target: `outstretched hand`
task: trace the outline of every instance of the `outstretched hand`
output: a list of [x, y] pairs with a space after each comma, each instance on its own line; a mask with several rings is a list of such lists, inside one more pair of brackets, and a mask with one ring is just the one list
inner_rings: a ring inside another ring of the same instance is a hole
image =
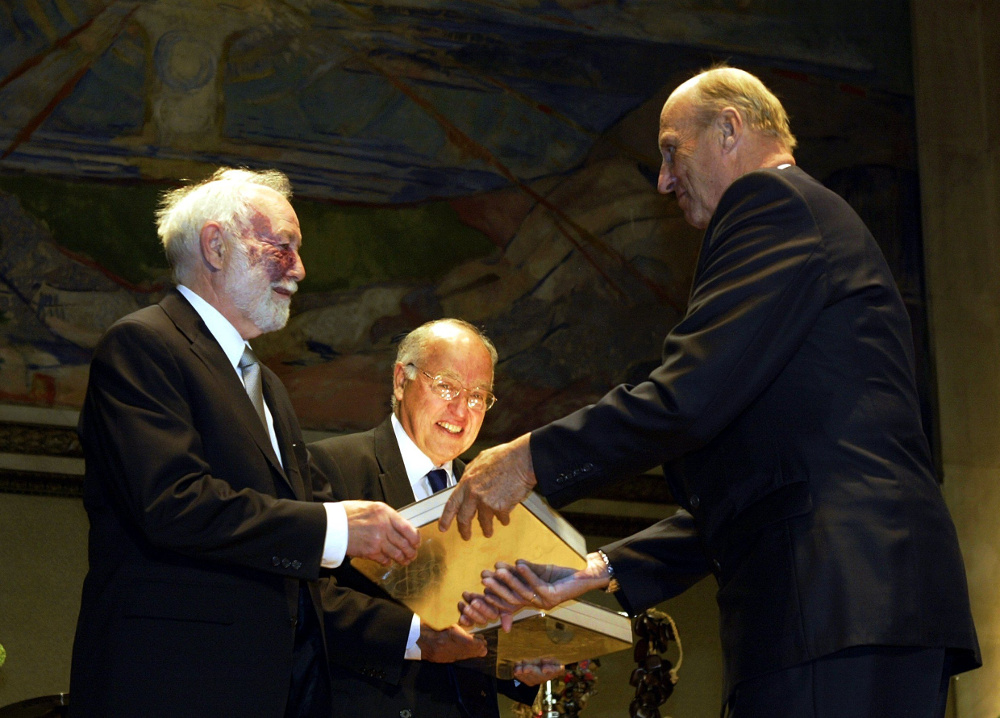
[[483, 594], [465, 592], [458, 607], [461, 614], [459, 624], [465, 626], [482, 625], [499, 619], [504, 630], [509, 631], [512, 625], [513, 614], [527, 606], [543, 609], [550, 609], [567, 600], [575, 598], [591, 590], [600, 589], [608, 585], [610, 579], [604, 560], [596, 552], [588, 555], [586, 567], [580, 570], [550, 564], [542, 565], [519, 560], [513, 565], [498, 561], [493, 571], [487, 570], [482, 572]]
[[446, 504], [439, 521], [439, 529], [445, 532], [456, 518], [462, 539], [471, 539], [471, 521], [477, 516], [484, 536], [488, 538], [493, 534], [492, 518], [496, 517], [503, 525], [509, 524], [509, 511], [528, 495], [536, 483], [529, 447], [530, 434], [525, 434], [511, 442], [483, 451], [468, 465], [456, 488]]
[[347, 516], [348, 526], [348, 536], [347, 555], [370, 559], [387, 566], [394, 562], [404, 565], [415, 559], [419, 545], [419, 535], [415, 528], [392, 508], [382, 502], [358, 501], [343, 501], [343, 505]]

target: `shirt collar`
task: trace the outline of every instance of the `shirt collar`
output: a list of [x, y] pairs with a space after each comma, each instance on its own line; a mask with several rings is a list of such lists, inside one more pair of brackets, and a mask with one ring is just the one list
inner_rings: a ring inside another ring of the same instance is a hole
[[192, 290], [183, 285], [178, 285], [177, 289], [189, 302], [205, 323], [210, 333], [220, 345], [230, 362], [237, 371], [239, 361], [248, 343], [243, 339], [236, 328], [214, 307], [203, 298]]
[[392, 414], [390, 419], [411, 487], [415, 485], [431, 470], [435, 468], [442, 468], [449, 474], [449, 479], [453, 477], [453, 462], [449, 460], [439, 467], [419, 449], [402, 426], [395, 414]]

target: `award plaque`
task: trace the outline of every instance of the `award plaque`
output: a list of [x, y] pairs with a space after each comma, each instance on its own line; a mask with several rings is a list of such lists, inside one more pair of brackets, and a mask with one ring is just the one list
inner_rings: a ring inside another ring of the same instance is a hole
[[437, 522], [454, 486], [399, 510], [400, 514], [414, 525], [420, 533], [420, 545], [416, 558], [407, 566], [393, 565], [386, 567], [368, 559], [352, 558], [351, 564], [391, 596], [418, 614], [425, 623], [439, 631], [457, 622], [459, 616], [457, 605], [465, 591], [482, 593], [481, 572], [493, 568], [497, 561], [513, 564], [517, 559], [582, 569], [586, 564], [586, 546], [584, 538], [536, 494], [532, 493], [510, 512], [510, 523], [505, 527], [495, 519], [493, 537], [484, 537], [477, 521], [472, 521], [472, 538], [468, 541], [462, 540], [455, 522], [444, 534], [439, 530]]
[[546, 610], [526, 608], [515, 614], [512, 630], [508, 633], [504, 632], [497, 622], [473, 631], [486, 639], [488, 650], [487, 657], [460, 662], [461, 665], [492, 674], [502, 679], [512, 679], [514, 666], [520, 661], [547, 658], [565, 665], [633, 647], [631, 621], [627, 615], [599, 606], [580, 601], [567, 601], [552, 609]]

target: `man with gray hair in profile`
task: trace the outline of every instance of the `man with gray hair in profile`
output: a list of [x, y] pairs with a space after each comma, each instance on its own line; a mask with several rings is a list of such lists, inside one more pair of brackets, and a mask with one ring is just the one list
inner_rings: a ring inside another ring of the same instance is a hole
[[981, 664], [957, 535], [935, 479], [929, 446], [920, 419], [910, 322], [893, 277], [873, 237], [848, 203], [797, 167], [785, 108], [756, 76], [724, 66], [697, 75], [675, 89], [662, 108], [658, 138], [662, 159], [658, 190], [674, 195], [689, 224], [705, 230], [686, 314], [664, 341], [662, 363], [640, 384], [615, 388], [595, 404], [480, 455], [470, 465], [441, 517], [443, 527], [455, 519], [465, 537], [476, 514], [485, 533], [533, 488], [559, 507], [612, 480], [636, 475], [659, 464], [681, 510], [671, 518], [590, 555], [584, 571], [526, 564], [502, 565], [485, 579], [486, 596], [468, 596], [467, 622], [478, 622], [534, 601], [547, 607], [597, 587], [613, 590], [631, 614], [676, 595], [710, 573], [717, 581], [726, 706], [732, 718], [942, 718], [951, 675]]
[[321, 566], [336, 567], [348, 556], [363, 556], [385, 564], [413, 560], [417, 541], [416, 530], [385, 504], [362, 501], [333, 502], [329, 486], [313, 472], [290, 400], [277, 376], [257, 360], [247, 341], [286, 324], [291, 298], [306, 273], [298, 253], [302, 240], [287, 178], [279, 172], [221, 169], [205, 181], [166, 193], [158, 215], [158, 231], [178, 285], [159, 302], [116, 321], [96, 347], [78, 429], [85, 456], [84, 503], [90, 522], [89, 561], [73, 653], [70, 715], [93, 717], [255, 716], [272, 718], [330, 716], [330, 694], [317, 581]]

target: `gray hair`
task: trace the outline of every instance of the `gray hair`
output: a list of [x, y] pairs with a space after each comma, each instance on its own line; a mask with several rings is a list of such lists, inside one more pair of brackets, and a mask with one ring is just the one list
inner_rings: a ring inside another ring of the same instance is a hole
[[[441, 324], [450, 324], [467, 330], [480, 339], [491, 358], [491, 365], [495, 369], [498, 359], [498, 353], [493, 343], [482, 330], [467, 321], [455, 318], [445, 318], [427, 322], [408, 333], [399, 344], [396, 358], [393, 367], [397, 364], [403, 365], [406, 378], [411, 381], [416, 378], [417, 370], [414, 365], [423, 364], [422, 360], [431, 342], [435, 338], [431, 332], [435, 326]], [[396, 400], [394, 392], [391, 397], [391, 409], [396, 410]]]
[[778, 99], [757, 77], [743, 70], [720, 64], [695, 76], [698, 108], [698, 124], [705, 128], [725, 107], [732, 107], [738, 110], [750, 128], [779, 140], [788, 152], [793, 152], [798, 142], [791, 132], [788, 115]]
[[217, 170], [208, 178], [200, 182], [164, 192], [156, 215], [157, 231], [177, 283], [184, 283], [192, 279], [192, 273], [198, 264], [200, 235], [205, 222], [213, 220], [218, 222], [227, 236], [241, 236], [250, 228], [252, 188], [259, 186], [270, 188], [288, 199], [292, 196], [291, 185], [286, 175], [276, 170], [257, 171], [224, 167]]

